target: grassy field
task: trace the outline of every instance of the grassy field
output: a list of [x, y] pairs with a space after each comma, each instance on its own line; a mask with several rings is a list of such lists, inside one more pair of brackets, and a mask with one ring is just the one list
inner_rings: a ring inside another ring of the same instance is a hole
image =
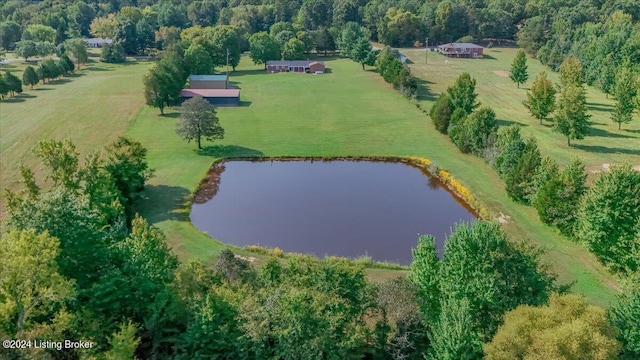
[[[617, 282], [583, 247], [564, 238], [540, 223], [534, 209], [512, 203], [505, 193], [502, 182], [491, 168], [480, 159], [460, 154], [447, 138], [435, 131], [429, 118], [391, 88], [374, 71], [361, 71], [359, 65], [345, 59], [327, 59], [328, 73], [323, 75], [267, 74], [244, 57], [237, 71], [231, 75], [231, 82], [242, 90], [242, 106], [235, 108], [220, 108], [218, 113], [226, 133], [226, 139], [215, 144], [204, 142], [205, 149], [197, 152], [195, 144], [182, 141], [174, 132], [178, 116], [177, 110], [169, 109], [166, 116], [158, 116], [158, 110], [144, 106], [141, 78], [150, 65], [146, 62], [121, 65], [91, 64], [77, 75], [27, 91], [18, 98], [0, 103], [0, 179], [2, 187], [16, 188], [18, 163], [34, 165], [30, 150], [38, 140], [48, 138], [71, 138], [82, 152], [100, 148], [117, 136], [125, 133], [142, 142], [149, 150], [149, 163], [156, 171], [145, 192], [141, 213], [166, 233], [171, 246], [184, 259], [198, 258], [210, 261], [225, 245], [196, 230], [188, 220], [188, 200], [214, 160], [228, 156], [400, 156], [411, 155], [427, 157], [449, 171], [470, 189], [494, 216], [505, 215], [511, 219], [503, 226], [513, 238], [528, 239], [548, 250], [545, 259], [559, 275], [562, 282], [575, 281], [574, 291], [586, 295], [592, 303], [606, 306], [615, 294]], [[593, 118], [605, 132], [579, 143], [584, 145], [599, 138], [603, 147], [621, 149], [620, 153], [599, 151], [592, 147], [567, 149], [563, 138], [529, 119], [519, 102], [526, 90], [517, 90], [509, 80], [493, 73], [508, 70], [513, 50], [490, 50], [490, 58], [467, 63], [456, 59], [444, 65], [444, 59], [431, 54], [429, 66], [417, 64], [425, 52], [410, 50], [405, 51], [414, 61], [414, 72], [426, 78], [420, 101], [426, 109], [437, 93], [449, 86], [465, 65], [477, 79], [481, 102], [494, 107], [503, 123], [523, 122], [523, 132], [536, 134], [543, 150], [565, 163], [573, 155], [579, 156], [594, 170], [606, 163], [625, 161], [638, 164], [637, 143], [640, 124], [636, 121], [619, 132], [606, 116], [608, 107], [601, 105]], [[612, 104], [601, 94], [590, 88], [589, 103]], [[399, 273], [376, 269], [369, 272], [372, 278], [382, 279]], [[541, 66], [530, 61], [531, 72], [535, 73]], [[24, 64], [11, 64], [11, 69], [19, 70]]]
[[547, 69], [535, 59], [528, 59], [529, 82], [520, 85], [520, 90], [508, 77], [511, 63], [518, 49], [506, 48], [485, 49], [485, 59], [450, 59], [432, 51], [428, 55], [428, 64], [425, 64], [425, 49], [401, 49], [413, 61], [410, 66], [413, 73], [424, 81], [419, 98], [422, 105], [429, 109], [436, 95], [446, 90], [463, 71], [469, 72], [477, 81], [478, 101], [494, 109], [501, 125], [519, 123], [523, 135], [536, 137], [543, 153], [552, 157], [562, 164], [567, 164], [574, 156], [584, 162], [590, 175], [603, 170], [603, 165], [626, 162], [640, 167], [640, 116], [636, 111], [634, 120], [629, 124], [623, 124], [622, 130], [618, 130], [618, 124], [611, 122], [610, 114], [615, 102], [596, 88], [587, 87], [587, 103], [589, 112], [592, 116], [590, 135], [583, 140], [574, 140], [571, 147], [566, 146], [566, 137], [552, 131], [549, 122], [542, 125], [532, 117], [522, 103], [528, 90], [538, 73], [546, 71], [550, 80], [559, 84], [559, 75]]
[[[361, 70], [350, 60], [331, 60], [327, 64], [331, 71], [325, 75], [266, 74], [260, 66], [252, 66], [245, 57], [236, 73], [231, 74], [231, 81], [241, 89], [242, 106], [235, 108], [220, 108], [218, 114], [226, 131], [225, 140], [212, 144], [204, 142], [205, 149], [197, 152], [195, 144], [188, 144], [177, 137], [174, 131], [178, 113], [170, 110], [165, 117], [158, 116], [157, 109], [144, 108], [127, 133], [140, 141], [149, 149], [149, 160], [157, 172], [146, 193], [148, 200], [140, 211], [166, 232], [173, 249], [184, 258], [212, 259], [224, 246], [196, 230], [189, 222], [186, 203], [214, 159], [227, 156], [374, 156], [394, 156], [415, 155], [430, 158], [462, 181], [497, 216], [503, 213], [511, 219], [504, 227], [513, 238], [529, 239], [547, 250], [546, 260], [559, 275], [561, 282], [575, 282], [574, 290], [588, 297], [591, 302], [605, 306], [614, 297], [617, 282], [583, 247], [564, 238], [539, 222], [533, 209], [515, 204], [507, 197], [502, 182], [491, 168], [480, 159], [460, 154], [447, 138], [435, 131], [429, 119], [415, 106], [395, 92], [375, 73]], [[377, 270], [375, 276], [381, 278], [389, 275]], [[559, 137], [557, 146], [564, 146], [564, 140]], [[453, 74], [446, 82], [454, 82]]]
[[[97, 150], [120, 135], [124, 135], [131, 121], [144, 105], [141, 80], [149, 65], [148, 63], [133, 63], [125, 65], [112, 65], [97, 63], [90, 64], [77, 73], [43, 85], [37, 85], [33, 91], [27, 87], [22, 95], [0, 102], [0, 181], [2, 188], [15, 188], [19, 179], [18, 164], [23, 163], [39, 171], [30, 150], [40, 139], [61, 139], [68, 138], [74, 141], [81, 153]], [[0, 71], [6, 69], [13, 70], [25, 67], [24, 62], [0, 67]]]

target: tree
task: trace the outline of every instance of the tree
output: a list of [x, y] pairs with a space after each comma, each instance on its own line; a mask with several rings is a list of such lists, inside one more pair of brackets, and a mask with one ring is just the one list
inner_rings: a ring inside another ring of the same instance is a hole
[[536, 209], [541, 220], [546, 224], [557, 227], [563, 235], [570, 236], [573, 234], [579, 203], [582, 196], [586, 190], [585, 182], [587, 176], [583, 164], [577, 159], [575, 159], [564, 168], [562, 172], [550, 175], [533, 196], [533, 204]]
[[[636, 359], [640, 357], [640, 332], [637, 325], [640, 324], [640, 287], [636, 286], [635, 288], [630, 288], [618, 296], [617, 300], [610, 309], [610, 316], [612, 324], [619, 330], [618, 335], [618, 339], [622, 345], [622, 351], [621, 358], [627, 360]], [[640, 241], [640, 231], [638, 235]]]
[[131, 55], [135, 55], [138, 51], [138, 40], [136, 32], [136, 24], [129, 20], [118, 21], [118, 25], [113, 41], [117, 43], [121, 44], [124, 49], [126, 54]]
[[25, 40], [32, 40], [36, 42], [46, 42], [55, 43], [56, 37], [56, 30], [49, 26], [40, 24], [29, 24], [21, 37]]
[[549, 305], [537, 307], [522, 305], [507, 313], [503, 324], [499, 329], [491, 342], [484, 346], [487, 360], [506, 359], [536, 359], [540, 358], [549, 359], [616, 359], [621, 347], [619, 342], [615, 338], [616, 330], [607, 320], [605, 310], [589, 304], [581, 297], [577, 295], [559, 295], [555, 294], [550, 297]]
[[97, 17], [93, 19], [90, 25], [90, 32], [93, 36], [103, 38], [113, 39], [115, 37], [118, 25], [115, 15], [112, 13], [104, 17]]
[[23, 76], [23, 80], [24, 85], [29, 85], [33, 90], [33, 85], [35, 85], [39, 82], [39, 78], [36, 72], [33, 67], [29, 66], [27, 66], [24, 71]]
[[371, 45], [369, 41], [366, 37], [360, 37], [356, 42], [351, 50], [350, 57], [356, 62], [362, 64], [362, 70], [364, 70], [366, 65], [372, 66], [375, 65], [375, 61], [377, 56], [377, 52], [372, 50]]
[[111, 348], [106, 355], [106, 360], [135, 359], [135, 352], [141, 340], [136, 335], [136, 325], [130, 321], [127, 323], [121, 323], [117, 332], [113, 334], [109, 341]]
[[165, 106], [177, 105], [179, 102], [179, 94], [185, 82], [182, 72], [183, 71], [167, 61], [162, 60], [151, 68], [148, 74], [144, 77], [145, 97], [147, 105], [159, 108], [161, 115], [163, 115]]
[[56, 46], [52, 43], [47, 41], [43, 42], [36, 42], [36, 47], [37, 55], [42, 56], [46, 56], [52, 54], [56, 54], [57, 50]]
[[266, 62], [272, 60], [279, 60], [281, 57], [281, 50], [280, 46], [276, 40], [266, 32], [260, 32], [251, 35], [249, 39], [250, 52], [250, 56], [254, 63], [255, 64], [264, 64], [266, 70]]
[[187, 6], [188, 16], [189, 19], [193, 25], [197, 25], [205, 27], [215, 25], [218, 15], [218, 9], [215, 2], [210, 0], [205, 0], [203, 1], [195, 1]]
[[625, 273], [630, 273], [640, 269], [640, 244], [636, 233], [640, 230], [637, 225], [640, 218], [640, 174], [627, 165], [619, 167], [615, 166], [608, 172], [603, 172], [585, 194], [579, 206], [576, 233], [577, 238], [586, 244], [592, 253], [603, 263], [615, 271]]
[[588, 120], [592, 116], [587, 113], [585, 89], [580, 85], [574, 85], [574, 82], [569, 85], [564, 87], [559, 100], [557, 110], [554, 119], [553, 130], [564, 135], [567, 139], [568, 146], [571, 146], [571, 139], [582, 139], [588, 134], [589, 128]]
[[38, 326], [38, 323], [45, 323], [64, 311], [64, 302], [75, 297], [74, 282], [63, 277], [58, 271], [58, 266], [56, 260], [59, 254], [59, 240], [51, 236], [46, 231], [38, 235], [35, 230], [26, 230], [22, 231], [12, 230], [2, 235], [0, 239], [0, 256], [3, 260], [0, 264], [0, 315], [4, 329], [11, 336], [19, 338], [23, 331], [28, 331]]
[[477, 94], [475, 92], [476, 80], [471, 77], [469, 73], [465, 72], [459, 76], [453, 86], [448, 88], [447, 92], [450, 98], [454, 111], [457, 109], [461, 109], [466, 115], [471, 114], [473, 110], [480, 105], [476, 102]]
[[62, 56], [61, 54], [59, 61], [65, 74], [69, 72], [72, 72], [75, 68], [75, 66], [70, 58], [65, 54], [63, 54]]
[[32, 57], [38, 54], [37, 43], [31, 40], [24, 40], [16, 42], [15, 53], [19, 56], [23, 58], [27, 61], [29, 57]]
[[435, 128], [441, 133], [446, 134], [448, 129], [452, 114], [452, 105], [448, 95], [445, 93], [441, 93], [438, 98], [432, 107], [429, 114], [431, 118], [434, 123]]
[[526, 55], [524, 50], [520, 49], [517, 53], [511, 65], [510, 79], [516, 83], [518, 88], [521, 83], [525, 83], [528, 78], [527, 66], [526, 61]]
[[527, 98], [523, 103], [530, 112], [532, 116], [539, 120], [541, 125], [548, 115], [554, 111], [555, 107], [555, 100], [556, 90], [550, 80], [548, 80], [546, 72], [541, 72], [536, 78], [532, 86], [530, 91], [527, 92]]
[[124, 207], [125, 212], [128, 222], [132, 221], [134, 216], [133, 206], [134, 202], [139, 198], [140, 194], [144, 189], [145, 181], [149, 179], [153, 173], [149, 168], [146, 159], [147, 151], [140, 142], [124, 137], [118, 137], [115, 141], [106, 146], [105, 153], [104, 167], [111, 176], [121, 196], [121, 203]]
[[522, 243], [516, 243], [508, 240], [498, 224], [481, 221], [474, 221], [469, 225], [461, 224], [456, 227], [445, 243], [444, 255], [441, 261], [436, 261], [435, 246], [422, 243], [414, 253], [415, 261], [411, 268], [410, 280], [416, 283], [421, 290], [420, 294], [425, 302], [423, 315], [432, 328], [434, 352], [433, 358], [476, 358], [482, 354], [482, 343], [490, 339], [501, 323], [504, 312], [514, 309], [521, 304], [538, 305], [546, 302], [554, 279], [539, 262], [540, 252]]
[[75, 59], [76, 59], [77, 69], [80, 69], [80, 64], [85, 64], [88, 60], [87, 46], [85, 41], [80, 38], [75, 38], [65, 41], [66, 49], [70, 52]]
[[616, 104], [612, 113], [611, 114], [612, 121], [618, 124], [618, 129], [620, 130], [623, 123], [627, 124], [633, 120], [633, 113], [636, 108], [636, 98], [638, 95], [638, 82], [631, 69], [631, 65], [627, 63], [627, 64], [621, 66], [617, 74], [613, 92], [616, 100]]
[[612, 92], [613, 92], [616, 81], [616, 66], [612, 57], [611, 54], [607, 54], [600, 67], [596, 81], [600, 88], [605, 94], [607, 99]]
[[184, 102], [182, 106], [181, 118], [176, 130], [177, 134], [189, 142], [196, 139], [198, 145], [198, 149], [202, 149], [201, 142], [202, 137], [210, 141], [224, 138], [224, 129], [219, 125], [219, 121], [215, 113], [214, 107], [201, 97], [195, 97]]
[[15, 47], [15, 43], [20, 40], [21, 34], [21, 29], [19, 24], [13, 21], [5, 21], [0, 24], [0, 47], [6, 50], [11, 50]]
[[212, 28], [206, 28], [204, 36], [207, 40], [208, 45], [206, 46], [213, 58], [213, 62], [214, 66], [225, 66], [227, 63], [227, 59], [234, 72], [239, 63], [241, 55], [241, 36], [238, 28], [233, 26], [225, 25], [219, 25]]
[[[343, 28], [338, 39], [336, 39], [342, 54], [346, 56], [351, 56], [352, 50], [356, 44], [358, 40], [364, 37], [368, 41], [365, 30], [365, 29], [358, 24], [354, 22], [348, 22]], [[369, 49], [371, 48], [369, 45]]]
[[304, 28], [310, 30], [317, 30], [321, 28], [325, 28], [329, 26], [332, 18], [332, 11], [331, 2], [324, 0], [310, 0], [303, 3], [298, 13], [298, 22], [303, 25]]
[[541, 163], [541, 155], [535, 137], [531, 137], [526, 140], [515, 165], [504, 175], [505, 184], [507, 193], [514, 201], [526, 204], [528, 204], [534, 190], [532, 174], [535, 174]]
[[3, 77], [0, 76], [0, 100], [4, 100], [5, 96], [6, 97], [10, 90], [9, 91], [9, 86], [6, 82]]
[[108, 63], [122, 63], [126, 62], [126, 55], [124, 49], [121, 44], [117, 42], [107, 43], [103, 45], [101, 52], [100, 61]]
[[425, 30], [424, 21], [418, 16], [412, 12], [392, 7], [388, 9], [378, 28], [378, 36], [381, 41], [391, 46], [411, 46], [417, 40], [425, 38]]
[[461, 152], [466, 153], [473, 153], [476, 155], [481, 156], [488, 145], [488, 139], [494, 137], [498, 127], [494, 111], [488, 107], [483, 107], [476, 110], [470, 115], [462, 117], [460, 120], [452, 121], [448, 129], [448, 132], [451, 139]]
[[577, 86], [581, 86], [585, 83], [584, 75], [584, 71], [581, 62], [577, 58], [573, 57], [567, 57], [562, 63], [560, 67], [560, 72], [561, 82], [563, 87], [568, 87], [572, 85]]
[[304, 43], [297, 39], [293, 38], [286, 42], [283, 48], [283, 59], [288, 60], [299, 60], [304, 58]]
[[150, 47], [153, 46], [155, 38], [154, 28], [152, 26], [145, 18], [143, 18], [137, 22], [135, 26], [135, 32], [137, 40], [137, 45], [139, 50], [144, 54], [145, 50]]
[[8, 71], [5, 71], [4, 76], [4, 80], [6, 83], [8, 87], [9, 92], [14, 96], [17, 94], [22, 93], [23, 89], [22, 88], [22, 83], [20, 79], [15, 75]]
[[190, 74], [200, 74], [202, 75], [213, 74], [215, 71], [213, 64], [213, 60], [211, 56], [207, 51], [204, 46], [197, 43], [193, 43], [184, 51], [184, 59], [188, 70]]
[[180, 29], [173, 27], [160, 27], [158, 31], [156, 31], [155, 36], [156, 47], [160, 50], [167, 49], [172, 45], [176, 44], [180, 39]]

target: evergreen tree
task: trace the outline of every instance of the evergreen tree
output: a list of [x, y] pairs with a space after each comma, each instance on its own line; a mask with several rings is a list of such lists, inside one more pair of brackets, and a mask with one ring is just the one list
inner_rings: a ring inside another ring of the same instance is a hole
[[22, 88], [22, 83], [20, 79], [15, 75], [9, 71], [5, 71], [4, 76], [3, 75], [4, 80], [7, 85], [9, 91], [14, 97], [16, 93], [17, 94], [22, 93], [23, 89]]
[[620, 130], [623, 123], [627, 124], [633, 120], [633, 113], [636, 108], [636, 98], [638, 95], [637, 81], [631, 69], [631, 65], [628, 63], [620, 67], [620, 68], [616, 75], [616, 79], [613, 94], [616, 100], [616, 104], [612, 113], [611, 114], [612, 121], [618, 124], [618, 129]]
[[558, 108], [554, 117], [554, 121], [553, 130], [564, 135], [567, 139], [567, 143], [570, 147], [572, 139], [582, 139], [588, 134], [589, 128], [588, 120], [592, 116], [587, 113], [585, 88], [581, 85], [576, 85], [572, 83], [563, 88], [558, 104]]
[[37, 84], [39, 82], [39, 78], [38, 75], [35, 70], [32, 66], [27, 66], [24, 71], [23, 76], [23, 81], [24, 85], [29, 85], [33, 90], [33, 85]]
[[[618, 339], [622, 344], [623, 348], [620, 358], [626, 360], [631, 360], [640, 358], [640, 332], [638, 326], [640, 323], [640, 290], [639, 281], [635, 281], [635, 288], [631, 287], [621, 294], [610, 310], [610, 316], [612, 323], [618, 330]], [[640, 243], [640, 230], [638, 233], [638, 239]]]
[[434, 123], [435, 128], [441, 133], [446, 134], [448, 129], [452, 114], [452, 105], [448, 95], [445, 93], [441, 93], [438, 98], [432, 107], [429, 114], [431, 118]]
[[465, 72], [459, 76], [453, 86], [448, 88], [447, 92], [450, 98], [454, 111], [457, 109], [461, 109], [467, 115], [472, 113], [475, 108], [480, 105], [476, 102], [477, 94], [475, 92], [476, 80], [471, 77], [469, 73]]
[[511, 65], [510, 79], [516, 83], [518, 88], [521, 83], [525, 83], [528, 78], [527, 66], [526, 61], [526, 55], [524, 50], [520, 49], [516, 55]]
[[541, 155], [536, 141], [534, 137], [530, 137], [525, 143], [521, 155], [516, 164], [506, 175], [504, 179], [508, 195], [515, 201], [527, 204], [534, 190], [534, 186], [532, 174], [535, 174], [541, 162]]
[[526, 108], [530, 111], [531, 115], [540, 121], [540, 125], [546, 119], [548, 115], [554, 111], [555, 107], [555, 100], [556, 90], [550, 80], [548, 80], [546, 72], [541, 72], [536, 78], [532, 86], [530, 91], [527, 92], [527, 99], [523, 102]]

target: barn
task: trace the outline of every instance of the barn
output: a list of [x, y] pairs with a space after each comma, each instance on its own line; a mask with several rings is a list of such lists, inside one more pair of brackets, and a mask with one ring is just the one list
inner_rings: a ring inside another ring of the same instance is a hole
[[290, 72], [305, 73], [325, 73], [325, 66], [323, 61], [307, 60], [285, 60], [283, 61], [268, 61], [266, 65], [267, 73]]
[[438, 46], [438, 51], [444, 55], [448, 57], [467, 58], [483, 58], [483, 47], [472, 43], [449, 43], [442, 45]]
[[191, 75], [189, 78], [189, 89], [228, 89], [229, 87], [228, 78], [226, 74], [221, 75]]
[[240, 106], [240, 89], [183, 89], [180, 93], [180, 99], [183, 101], [194, 97], [199, 96], [206, 100], [211, 104], [215, 106]]

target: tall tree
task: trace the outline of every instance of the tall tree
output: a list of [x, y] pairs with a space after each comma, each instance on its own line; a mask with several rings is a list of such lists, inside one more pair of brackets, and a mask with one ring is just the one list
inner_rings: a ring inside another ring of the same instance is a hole
[[80, 64], [85, 64], [88, 60], [88, 55], [86, 42], [80, 38], [74, 38], [66, 41], [65, 42], [66, 49], [69, 51], [76, 60], [77, 68], [80, 69]]
[[461, 109], [466, 115], [471, 114], [473, 110], [479, 105], [476, 100], [478, 94], [475, 92], [476, 80], [471, 77], [469, 73], [463, 72], [457, 79], [453, 86], [448, 88], [447, 92], [450, 98], [454, 111], [457, 109]]
[[448, 95], [445, 93], [441, 93], [435, 103], [430, 110], [430, 116], [433, 122], [436, 129], [441, 133], [446, 134], [448, 129], [452, 114], [453, 111], [451, 102]]
[[491, 342], [485, 345], [486, 360], [509, 359], [529, 359], [533, 358], [556, 359], [616, 359], [621, 347], [619, 342], [615, 338], [616, 330], [607, 320], [605, 310], [589, 304], [581, 297], [576, 295], [561, 295], [553, 294], [547, 306], [536, 307], [525, 305], [520, 306], [506, 314], [504, 322]]
[[[635, 288], [631, 287], [618, 296], [617, 300], [610, 309], [610, 317], [614, 326], [619, 330], [618, 335], [618, 339], [622, 344], [622, 349], [621, 358], [625, 360], [640, 359], [640, 332], [637, 325], [640, 324], [640, 287], [636, 281]], [[637, 234], [640, 242], [640, 230]]]
[[205, 47], [198, 43], [193, 43], [184, 51], [184, 59], [188, 70], [190, 74], [194, 74], [204, 75], [213, 74], [215, 70], [213, 63], [213, 59]]
[[546, 72], [541, 72], [536, 78], [532, 86], [530, 91], [527, 92], [527, 99], [523, 102], [526, 108], [530, 111], [531, 115], [540, 121], [540, 125], [546, 119], [548, 115], [554, 111], [555, 107], [555, 96], [557, 92], [550, 80], [548, 80]]
[[201, 97], [195, 97], [184, 102], [182, 106], [180, 121], [176, 130], [177, 134], [189, 142], [192, 140], [196, 140], [199, 149], [202, 149], [201, 142], [202, 137], [210, 141], [224, 138], [224, 129], [219, 125], [219, 121], [215, 113], [214, 107]]
[[207, 40], [207, 46], [213, 58], [214, 64], [216, 66], [225, 66], [227, 63], [227, 59], [234, 72], [239, 63], [241, 55], [241, 36], [238, 28], [233, 26], [225, 25], [219, 25], [206, 30], [204, 36]]
[[163, 115], [165, 106], [177, 105], [179, 102], [179, 94], [186, 80], [182, 72], [182, 69], [178, 69], [176, 65], [164, 60], [153, 66], [143, 80], [145, 88], [145, 98], [148, 105], [159, 108], [161, 115]]
[[609, 172], [602, 173], [586, 193], [582, 200], [579, 208], [576, 235], [579, 240], [583, 241], [594, 255], [602, 262], [615, 271], [626, 273], [631, 273], [640, 269], [640, 244], [636, 235], [639, 230], [638, 225], [640, 218], [640, 174], [628, 165], [620, 167], [612, 167]]
[[362, 65], [362, 70], [365, 70], [365, 65], [371, 66], [375, 65], [375, 61], [377, 56], [377, 52], [372, 50], [371, 45], [369, 41], [366, 37], [360, 37], [356, 42], [351, 50], [350, 57], [356, 62]]
[[524, 50], [520, 49], [517, 53], [511, 65], [510, 79], [516, 83], [518, 88], [521, 83], [525, 83], [528, 78], [527, 66], [526, 61], [527, 59]]
[[533, 185], [534, 178], [531, 176], [536, 173], [537, 169], [541, 163], [541, 155], [535, 137], [531, 137], [526, 140], [515, 165], [504, 175], [506, 190], [509, 196], [515, 201], [528, 204], [532, 194], [530, 193], [534, 190]]
[[561, 82], [563, 87], [576, 86], [581, 86], [584, 84], [585, 80], [583, 67], [581, 63], [577, 58], [573, 57], [567, 57], [560, 66], [560, 72]]
[[631, 65], [628, 63], [620, 67], [619, 71], [616, 75], [616, 79], [614, 87], [613, 94], [616, 100], [616, 104], [612, 113], [611, 114], [612, 121], [618, 124], [618, 129], [620, 130], [623, 123], [626, 124], [632, 121], [633, 117], [633, 113], [637, 106], [636, 99], [638, 95], [638, 82], [631, 69]]
[[250, 56], [254, 63], [255, 64], [264, 64], [266, 70], [266, 62], [272, 60], [279, 60], [281, 57], [281, 48], [277, 41], [270, 35], [266, 32], [259, 32], [254, 34], [249, 38]]
[[6, 70], [3, 76], [5, 82], [7, 83], [9, 91], [14, 97], [16, 93], [17, 94], [22, 93], [23, 89], [22, 88], [22, 82], [16, 75]]
[[13, 21], [5, 21], [0, 23], [0, 47], [6, 50], [13, 50], [16, 42], [20, 40], [21, 34], [21, 29], [19, 24]]
[[19, 56], [23, 58], [27, 61], [29, 57], [34, 57], [32, 56], [38, 55], [37, 43], [31, 40], [24, 40], [16, 42], [15, 53]]
[[592, 116], [587, 114], [586, 99], [586, 93], [583, 86], [571, 82], [566, 86], [562, 90], [554, 118], [553, 130], [564, 135], [567, 139], [567, 144], [571, 146], [571, 139], [582, 139], [588, 134], [589, 128], [588, 120]]

